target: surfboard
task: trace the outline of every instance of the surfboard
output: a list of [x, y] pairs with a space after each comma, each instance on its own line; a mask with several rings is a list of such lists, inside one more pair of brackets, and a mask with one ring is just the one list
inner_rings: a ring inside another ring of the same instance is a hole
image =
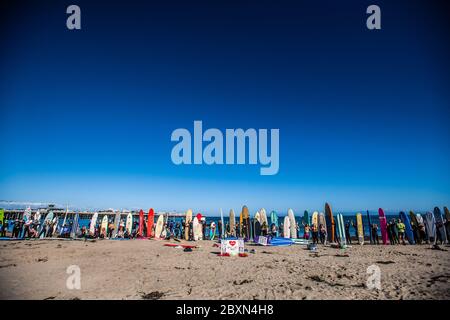
[[296, 223], [294, 213], [292, 209], [288, 209], [288, 214], [290, 226], [290, 238], [292, 239], [296, 239], [297, 237]]
[[[42, 225], [39, 231], [40, 233], [42, 230], [42, 229], [44, 226], [45, 225], [53, 220], [54, 213], [52, 212], [54, 211], [50, 211], [46, 216]], [[44, 234], [43, 233], [40, 237], [41, 239], [44, 238]]]
[[418, 222], [416, 214], [411, 210], [410, 212], [409, 210], [409, 217], [413, 232], [414, 238], [414, 239], [416, 242], [419, 238], [420, 237], [419, 232], [418, 225], [419, 227], [419, 222]]
[[64, 218], [63, 221], [61, 228], [60, 235], [62, 231], [63, 226], [64, 227], [65, 226], [68, 212], [68, 207], [65, 212]]
[[1, 221], [3, 225], [4, 219], [4, 210], [2, 207], [0, 210], [0, 223]]
[[52, 221], [52, 225], [53, 229], [52, 231], [52, 235], [53, 237], [56, 233], [58, 228], [58, 218], [56, 214], [55, 215]]
[[76, 212], [74, 217], [71, 230], [70, 235], [71, 238], [75, 238], [76, 236], [79, 224], [79, 214], [80, 213]]
[[268, 221], [266, 211], [263, 207], [260, 211], [260, 220], [261, 226], [265, 223], [267, 227], [268, 225]]
[[421, 214], [416, 214], [416, 219], [418, 223], [419, 224], [423, 224], [424, 222], [423, 218]]
[[276, 211], [272, 211], [271, 214], [271, 225], [275, 225], [277, 231], [276, 232], [276, 237], [280, 236], [279, 235], [279, 229], [278, 231], [279, 227], [278, 218]]
[[303, 222], [306, 226], [306, 224], [310, 225], [309, 216], [308, 212], [309, 211], [305, 210], [303, 216]]
[[346, 243], [345, 228], [343, 216], [342, 214], [338, 213], [337, 216], [337, 235], [339, 239], [339, 243], [342, 249], [346, 247]]
[[[322, 225], [325, 227], [326, 230], [327, 226], [325, 216], [323, 212], [320, 212], [318, 215], [318, 222], [319, 226]], [[320, 233], [320, 230], [319, 231]]]
[[260, 235], [261, 237], [261, 224], [259, 220], [255, 219], [254, 220], [254, 242], [257, 242], [259, 237]]
[[114, 230], [112, 236], [114, 238], [116, 238], [119, 230], [120, 218], [121, 216], [120, 211], [118, 211], [115, 213], [114, 224]]
[[[164, 225], [164, 216], [163, 214], [159, 214], [155, 227], [155, 236], [154, 234], [155, 239], [160, 239], [162, 238], [162, 234]], [[192, 211], [191, 212], [192, 214]]]
[[389, 244], [389, 241], [387, 231], [387, 222], [385, 214], [383, 209], [381, 208], [379, 208], [378, 212], [379, 216], [380, 226], [381, 231], [382, 239], [383, 244], [385, 245]]
[[147, 222], [147, 237], [150, 238], [152, 237], [154, 221], [154, 209], [152, 208], [150, 208], [148, 213]]
[[220, 231], [221, 235], [221, 239], [224, 239], [225, 237], [225, 227], [223, 215], [223, 211], [221, 207], [220, 211], [221, 217], [221, 229]]
[[360, 245], [363, 245], [364, 243], [364, 230], [363, 225], [362, 214], [361, 213], [357, 213], [356, 215], [357, 229], [358, 241]]
[[[190, 209], [188, 209], [186, 213], [185, 222], [184, 236], [185, 240], [189, 240], [189, 236], [190, 222], [192, 221], [193, 211]], [[160, 235], [157, 235], [155, 232], [155, 237], [160, 237]]]
[[436, 238], [436, 225], [435, 218], [433, 214], [433, 213], [428, 211], [425, 215], [425, 225], [428, 237], [428, 239], [430, 242], [434, 242]]
[[450, 241], [450, 212], [448, 208], [446, 207], [444, 207], [444, 216], [447, 222], [448, 222], [446, 226], [447, 237], [447, 241]]
[[126, 219], [125, 229], [128, 233], [128, 235], [131, 235], [133, 226], [133, 217], [131, 212], [129, 212]]
[[335, 223], [331, 207], [327, 202], [325, 205], [325, 213], [327, 228], [327, 233], [328, 241], [332, 243], [336, 242], [335, 241]]
[[235, 223], [235, 214], [233, 209], [231, 209], [229, 213], [229, 221], [230, 235], [235, 237], [236, 236]]
[[[447, 239], [446, 232], [442, 215], [441, 210], [437, 207], [435, 207], [433, 213], [435, 220], [436, 228], [436, 232], [439, 233], [441, 238], [444, 243], [447, 243]], [[438, 238], [436, 233], [436, 239]]]
[[194, 217], [193, 222], [193, 227], [194, 241], [198, 241], [200, 236], [199, 233], [199, 226], [200, 224], [197, 217]]
[[290, 220], [289, 216], [285, 216], [284, 220], [283, 231], [283, 237], [286, 238], [290, 238]]
[[316, 210], [314, 213], [313, 211], [311, 224], [315, 226], [317, 228], [319, 226], [318, 221], [318, 213]]
[[239, 215], [239, 226], [238, 233], [239, 237], [244, 237], [243, 232], [243, 224], [244, 220], [243, 218], [243, 214], [242, 209]]
[[248, 240], [249, 239], [251, 238], [250, 233], [250, 216], [248, 208], [244, 205], [242, 209], [243, 224], [245, 225], [245, 231], [243, 235], [244, 238]]
[[368, 228], [369, 232], [369, 234], [370, 244], [375, 243], [375, 239], [373, 239], [372, 234], [372, 224], [370, 214], [368, 209], [366, 212], [367, 214], [368, 224], [369, 230]]
[[105, 238], [107, 237], [108, 223], [108, 216], [105, 214], [102, 219], [100, 230], [100, 234]]
[[143, 231], [144, 229], [144, 213], [142, 209], [139, 212], [139, 219], [138, 232], [138, 236], [140, 237], [144, 237]]
[[26, 223], [31, 217], [31, 208], [29, 207], [27, 207], [24, 212], [23, 217], [23, 219]]
[[97, 221], [98, 215], [98, 214], [99, 213], [95, 212], [91, 219], [89, 232], [90, 232], [91, 235], [94, 235], [95, 233], [95, 229]]
[[216, 225], [214, 221], [212, 223], [211, 221], [210, 228], [209, 239], [212, 240], [214, 240], [216, 233]]
[[405, 212], [401, 211], [399, 214], [399, 218], [401, 219], [405, 226], [405, 234], [407, 239], [410, 244], [414, 244], [415, 243], [414, 239], [413, 230], [411, 226], [410, 220], [408, 216]]

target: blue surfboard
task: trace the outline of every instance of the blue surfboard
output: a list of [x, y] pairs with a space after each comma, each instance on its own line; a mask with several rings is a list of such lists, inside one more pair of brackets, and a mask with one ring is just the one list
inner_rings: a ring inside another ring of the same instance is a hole
[[411, 226], [409, 217], [408, 216], [405, 212], [401, 211], [399, 215], [400, 218], [405, 225], [405, 232], [407, 239], [410, 244], [415, 244], [413, 231]]

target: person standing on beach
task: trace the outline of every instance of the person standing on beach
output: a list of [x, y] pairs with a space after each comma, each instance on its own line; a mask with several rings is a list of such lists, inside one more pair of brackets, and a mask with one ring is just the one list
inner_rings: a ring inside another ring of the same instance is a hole
[[113, 232], [115, 229], [114, 223], [111, 220], [108, 226], [108, 230], [107, 235], [108, 238], [112, 238]]
[[391, 244], [394, 245], [399, 243], [398, 238], [398, 231], [396, 225], [396, 223], [394, 219], [392, 219], [388, 225], [390, 226], [390, 230], [392, 238]]
[[318, 244], [319, 240], [318, 242], [318, 229], [316, 225], [317, 224], [313, 224], [311, 228], [312, 232], [312, 236], [313, 244]]
[[193, 241], [194, 240], [193, 227], [193, 221], [190, 221], [189, 226], [189, 241]]
[[348, 220], [345, 225], [345, 232], [346, 242], [351, 245], [352, 244], [351, 240], [350, 231], [350, 223]]
[[310, 228], [309, 224], [305, 224], [307, 225], [304, 224], [304, 231], [303, 239], [308, 240], [309, 240], [310, 236]]
[[268, 227], [266, 223], [267, 222], [263, 222], [261, 228], [261, 235], [263, 236], [267, 236], [268, 234]]
[[371, 230], [372, 234], [372, 238], [374, 242], [375, 245], [375, 242], [378, 246], [379, 244], [378, 229], [378, 225], [376, 224], [372, 224]]
[[418, 230], [419, 228], [419, 244], [422, 244], [423, 240], [424, 242], [426, 238], [426, 232], [424, 223], [419, 223]]
[[6, 233], [8, 226], [8, 219], [7, 221], [6, 219], [2, 221], [1, 228], [1, 235], [2, 237], [6, 237]]
[[399, 239], [403, 245], [406, 245], [405, 238], [405, 228], [406, 228], [403, 222], [402, 222], [399, 218], [396, 226], [398, 231]]
[[322, 224], [319, 225], [320, 235], [320, 240], [321, 244], [325, 244], [326, 236], [327, 238], [326, 230], [325, 226]]

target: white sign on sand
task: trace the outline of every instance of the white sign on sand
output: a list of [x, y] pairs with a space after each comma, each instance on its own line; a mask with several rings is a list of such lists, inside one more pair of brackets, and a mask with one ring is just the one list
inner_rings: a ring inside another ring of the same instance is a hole
[[235, 256], [241, 254], [239, 253], [244, 253], [244, 240], [240, 239], [238, 240], [222, 240], [221, 243], [221, 255], [228, 254], [231, 256]]

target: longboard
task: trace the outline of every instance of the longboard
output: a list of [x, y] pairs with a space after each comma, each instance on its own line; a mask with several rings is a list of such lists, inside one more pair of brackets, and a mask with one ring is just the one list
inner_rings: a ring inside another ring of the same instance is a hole
[[290, 238], [290, 220], [288, 216], [285, 216], [284, 220], [283, 231], [283, 237], [286, 238]]
[[405, 212], [401, 211], [399, 214], [400, 219], [402, 220], [405, 226], [405, 234], [409, 243], [412, 244], [416, 243], [415, 242], [414, 240], [413, 231], [411, 225], [410, 220], [408, 216]]
[[277, 231], [276, 232], [276, 237], [280, 236], [279, 235], [279, 232], [278, 227], [279, 229], [278, 221], [278, 217], [276, 211], [272, 211], [271, 214], [271, 225], [275, 225]]
[[[193, 213], [191, 209], [188, 209], [186, 213], [185, 222], [184, 236], [185, 240], [189, 240], [190, 222], [192, 221], [192, 217]], [[156, 234], [156, 231], [155, 233], [155, 237], [160, 237], [160, 235]]]
[[155, 239], [161, 239], [162, 237], [163, 228], [164, 224], [164, 216], [163, 214], [159, 214], [156, 224], [155, 229]]
[[200, 234], [199, 230], [201, 225], [197, 217], [194, 217], [193, 222], [193, 227], [194, 241], [196, 241], [200, 240]]
[[128, 235], [131, 235], [133, 226], [133, 217], [131, 212], [129, 213], [128, 214], [126, 220], [125, 228], [128, 233]]
[[120, 218], [120, 211], [117, 211], [115, 215], [114, 224], [113, 238], [116, 238], [119, 230]]
[[435, 220], [436, 226], [436, 232], [439, 232], [441, 238], [444, 243], [447, 243], [447, 239], [446, 232], [443, 219], [441, 212], [441, 210], [437, 207], [435, 207], [433, 212]]
[[325, 205], [325, 213], [327, 228], [327, 233], [328, 241], [332, 243], [336, 242], [335, 241], [335, 223], [331, 207], [327, 202]]
[[345, 229], [343, 215], [339, 213], [337, 215], [337, 233], [339, 240], [340, 245], [343, 249], [346, 245], [346, 242]]
[[224, 239], [225, 237], [225, 227], [223, 215], [223, 211], [221, 207], [220, 211], [221, 217], [221, 228], [218, 228], [221, 230], [219, 230], [221, 235], [221, 239]]
[[263, 207], [260, 211], [260, 220], [261, 226], [265, 223], [267, 227], [268, 225], [268, 221], [266, 211]]
[[316, 210], [314, 213], [313, 211], [311, 224], [314, 225], [317, 229], [318, 227], [318, 213]]
[[369, 239], [371, 244], [375, 243], [375, 239], [373, 239], [372, 234], [372, 224], [370, 215], [369, 210], [366, 211], [367, 215], [369, 231]]
[[295, 239], [297, 238], [296, 223], [294, 213], [292, 209], [288, 209], [288, 214], [290, 225], [290, 237], [291, 239]]
[[435, 218], [433, 214], [433, 213], [428, 211], [425, 215], [425, 223], [428, 239], [431, 242], [435, 241], [436, 237], [436, 225]]
[[144, 229], [144, 213], [142, 209], [141, 209], [139, 213], [139, 223], [138, 232], [138, 236], [143, 237], [144, 237], [143, 231]]
[[357, 231], [358, 241], [360, 245], [363, 245], [364, 243], [364, 230], [363, 225], [362, 214], [361, 213], [357, 213], [356, 216], [357, 227]]
[[410, 212], [409, 210], [409, 215], [410, 221], [413, 231], [413, 233], [415, 241], [417, 241], [419, 238], [419, 228], [418, 230], [419, 223], [417, 219], [417, 217], [415, 213], [411, 210]]
[[245, 234], [243, 234], [243, 237], [248, 240], [250, 239], [250, 217], [248, 208], [244, 205], [242, 209], [243, 223], [245, 226]]
[[239, 237], [244, 237], [243, 230], [243, 221], [244, 223], [243, 215], [243, 211], [241, 210], [239, 217]]
[[[323, 225], [325, 228], [326, 231], [327, 227], [325, 216], [323, 212], [320, 212], [318, 215], [318, 221], [319, 229], [318, 227], [319, 234], [320, 236], [320, 225]], [[327, 242], [327, 236], [325, 239], [325, 242]]]
[[102, 234], [105, 239], [107, 237], [108, 225], [108, 218], [107, 214], [105, 214], [102, 219], [101, 228], [100, 227], [101, 232], [101, 236]]
[[[53, 220], [54, 213], [52, 212], [54, 211], [50, 211], [45, 218], [43, 223], [39, 231], [39, 233], [40, 233], [45, 225], [49, 222]], [[45, 237], [46, 235], [42, 234], [40, 237], [41, 239]]]
[[235, 219], [235, 214], [233, 209], [231, 209], [229, 213], [229, 221], [230, 235], [234, 237], [236, 236]]
[[303, 222], [306, 226], [306, 224], [310, 225], [309, 216], [308, 212], [309, 211], [305, 210], [303, 216]]
[[90, 224], [90, 226], [89, 231], [91, 235], [94, 235], [95, 231], [96, 224], [97, 222], [98, 214], [99, 213], [95, 212], [91, 219]]
[[77, 232], [79, 224], [79, 214], [80, 213], [76, 212], [74, 217], [70, 234], [70, 236], [72, 239], [76, 237]]
[[379, 216], [380, 226], [381, 231], [382, 239], [383, 244], [385, 245], [389, 244], [389, 241], [387, 231], [387, 222], [385, 214], [383, 209], [381, 208], [379, 208], [378, 212]]
[[147, 221], [147, 237], [150, 238], [152, 237], [154, 221], [154, 210], [152, 207], [149, 211]]

